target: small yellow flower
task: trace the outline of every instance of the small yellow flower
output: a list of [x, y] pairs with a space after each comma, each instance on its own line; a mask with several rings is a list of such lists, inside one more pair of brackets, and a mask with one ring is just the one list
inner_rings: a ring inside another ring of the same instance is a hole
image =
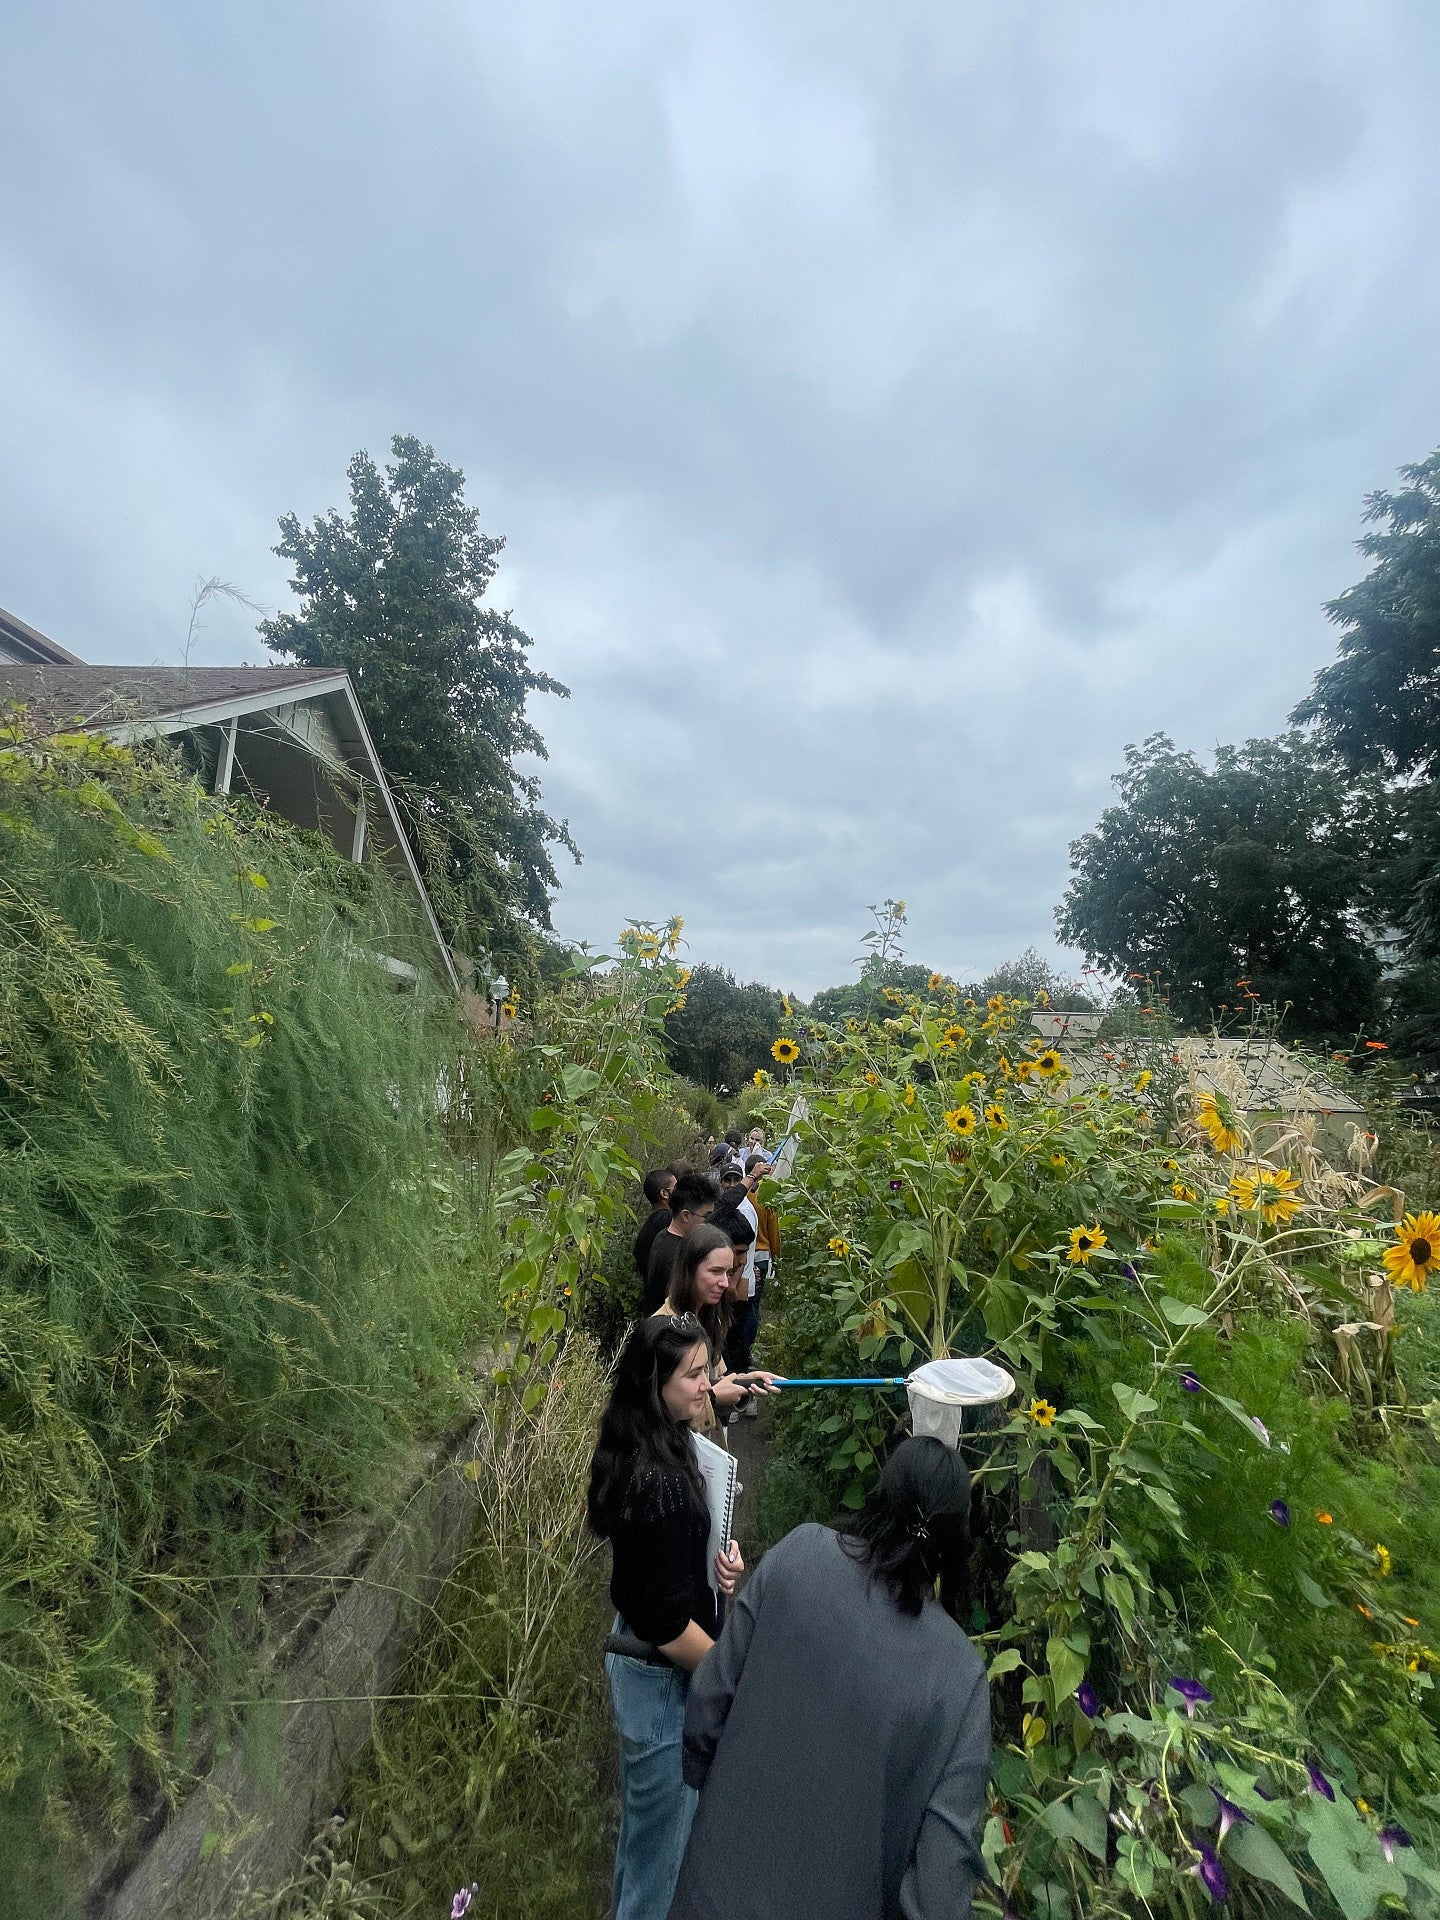
[[850, 1250], [849, 1244], [840, 1236], [830, 1238], [828, 1245], [829, 1251], [837, 1258], [843, 1258], [847, 1256]]
[[914, 1085], [907, 1083], [902, 1096], [903, 1104], [908, 1108], [914, 1106], [917, 1098], [917, 1091]]
[[781, 1037], [774, 1042], [771, 1049], [772, 1056], [778, 1063], [786, 1065], [792, 1064], [799, 1058], [800, 1050], [796, 1042], [788, 1037]]
[[770, 1076], [766, 1070], [758, 1068], [753, 1075], [753, 1084], [760, 1088], [770, 1084]]
[[1428, 1274], [1440, 1260], [1440, 1217], [1427, 1210], [1417, 1215], [1407, 1215], [1397, 1231], [1397, 1244], [1386, 1251], [1382, 1261], [1394, 1285], [1408, 1288], [1417, 1293], [1424, 1291]]
[[879, 1085], [879, 1076], [873, 1071], [867, 1071], [864, 1075], [865, 1084], [872, 1087]]
[[976, 1117], [972, 1108], [967, 1104], [944, 1112], [944, 1124], [948, 1130], [960, 1136], [968, 1136], [974, 1132], [976, 1124]]
[[1065, 1257], [1072, 1264], [1087, 1265], [1095, 1253], [1107, 1244], [1107, 1236], [1099, 1224], [1091, 1226], [1078, 1226], [1071, 1229], [1069, 1234], [1070, 1244]]
[[1332, 1514], [1325, 1510], [1316, 1510], [1314, 1517], [1319, 1524], [1328, 1526], [1334, 1523]]
[[931, 992], [940, 991], [946, 984], [944, 976], [938, 972], [930, 974], [927, 981], [927, 990]]
[[1378, 1576], [1382, 1578], [1389, 1577], [1392, 1571], [1392, 1557], [1390, 1551], [1382, 1544], [1376, 1543], [1374, 1550]]
[[987, 1125], [995, 1131], [1005, 1131], [1009, 1129], [1009, 1120], [1003, 1108], [997, 1103], [989, 1103], [984, 1110], [984, 1117]]
[[943, 1040], [952, 1046], [958, 1046], [966, 1043], [969, 1037], [967, 1029], [963, 1025], [953, 1024], [944, 1029]]
[[1039, 1426], [1048, 1428], [1055, 1424], [1057, 1409], [1045, 1399], [1034, 1399], [1027, 1410], [1028, 1417]]
[[1049, 1156], [1051, 1166], [1059, 1170], [1064, 1170], [1069, 1164], [1067, 1156], [1062, 1152], [1057, 1150]]

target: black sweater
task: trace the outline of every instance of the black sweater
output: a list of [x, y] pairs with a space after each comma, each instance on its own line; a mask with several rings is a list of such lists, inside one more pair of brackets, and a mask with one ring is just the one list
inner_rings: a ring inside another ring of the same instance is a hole
[[613, 1561], [610, 1597], [623, 1622], [635, 1636], [658, 1647], [678, 1639], [691, 1619], [713, 1638], [718, 1627], [715, 1599], [707, 1578], [708, 1511], [686, 1475], [678, 1469], [647, 1464], [636, 1467], [611, 1538]]

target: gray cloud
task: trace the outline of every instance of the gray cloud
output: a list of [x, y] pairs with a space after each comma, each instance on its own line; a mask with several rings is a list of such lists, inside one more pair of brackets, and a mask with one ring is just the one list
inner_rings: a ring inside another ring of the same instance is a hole
[[[485, 525], [510, 539], [498, 587], [575, 699], [540, 706], [549, 804], [570, 817], [587, 856], [558, 903], [563, 930], [606, 940], [624, 916], [684, 911], [697, 953], [807, 990], [849, 971], [868, 900], [904, 894], [918, 956], [965, 973], [1050, 936], [1069, 840], [1094, 820], [1125, 742], [1162, 726], [1192, 746], [1275, 727], [1333, 645], [1318, 604], [1355, 576], [1359, 496], [1440, 440], [1439, 19], [1414, 4], [1021, 4], [1013, 7], [571, 4], [259, 5], [223, 16], [169, 4], [120, 10], [24, 0], [9, 13], [0, 298], [7, 354], [1, 600], [92, 659], [174, 658], [194, 574], [220, 572], [272, 604], [285, 598], [283, 567], [268, 554], [276, 515], [338, 503], [349, 452], [415, 430], [466, 470]], [[207, 659], [259, 655], [245, 617], [218, 608], [201, 642]]]

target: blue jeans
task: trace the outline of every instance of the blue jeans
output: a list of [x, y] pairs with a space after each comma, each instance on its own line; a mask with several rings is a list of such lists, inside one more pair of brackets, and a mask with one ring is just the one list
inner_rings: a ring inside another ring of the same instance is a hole
[[689, 1680], [681, 1670], [608, 1653], [604, 1663], [620, 1739], [621, 1781], [621, 1819], [613, 1883], [612, 1920], [666, 1920], [697, 1803], [697, 1794], [682, 1782], [681, 1741]]

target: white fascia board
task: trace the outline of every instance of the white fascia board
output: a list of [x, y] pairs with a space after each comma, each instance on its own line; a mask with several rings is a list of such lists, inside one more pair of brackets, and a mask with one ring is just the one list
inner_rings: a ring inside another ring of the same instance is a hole
[[399, 848], [422, 904], [453, 990], [459, 992], [460, 980], [410, 844], [348, 674], [340, 676], [339, 689], [347, 701], [361, 742], [369, 760], [373, 782], [383, 802]]
[[148, 718], [98, 724], [116, 744], [128, 744], [155, 733], [170, 734], [274, 709], [343, 691], [350, 692], [353, 707], [353, 695], [347, 674], [342, 672], [325, 678], [170, 710]]

